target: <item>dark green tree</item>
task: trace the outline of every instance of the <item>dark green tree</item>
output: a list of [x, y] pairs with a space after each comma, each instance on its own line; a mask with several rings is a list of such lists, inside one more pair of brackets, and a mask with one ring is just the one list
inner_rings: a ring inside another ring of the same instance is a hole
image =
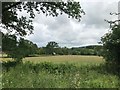
[[48, 43], [46, 46], [46, 54], [48, 54], [52, 55], [56, 54], [56, 51], [58, 47], [59, 49], [58, 43], [57, 43], [53, 41], [49, 42]]
[[62, 47], [61, 49], [60, 47], [60, 55], [68, 55], [70, 53], [70, 49], [66, 47]]
[[[118, 19], [119, 20], [110, 21], [106, 20], [110, 25], [110, 30], [112, 31], [110, 31], [104, 35], [101, 39], [103, 46], [103, 51], [102, 49], [103, 53], [102, 55], [109, 64], [110, 61], [111, 64], [115, 64], [119, 66], [120, 64], [120, 20]], [[120, 13], [110, 13], [110, 15], [120, 15]]]
[[21, 55], [23, 51], [24, 55], [25, 56], [30, 56], [36, 54], [37, 54], [38, 47], [37, 46], [37, 45], [32, 42], [28, 40], [26, 40], [22, 38], [21, 38], [18, 43], [19, 47], [18, 45], [19, 50], [20, 48], [22, 52], [21, 51]]
[[26, 40], [22, 38], [21, 37], [18, 41], [17, 38], [17, 37], [13, 35], [4, 35], [4, 33], [2, 39], [3, 45], [2, 43], [3, 47], [3, 51], [8, 54], [8, 57], [14, 58], [16, 61], [21, 62], [22, 58], [26, 58], [24, 57], [31, 55], [32, 54], [36, 54], [38, 49], [37, 45], [28, 40]]
[[106, 34], [105, 33], [105, 37], [104, 35], [101, 40], [102, 40], [103, 46], [103, 54], [102, 54], [106, 61], [108, 62], [117, 63], [115, 64], [120, 64], [120, 25], [114, 25], [114, 27], [112, 27], [110, 32]]
[[45, 55], [45, 47], [42, 47], [38, 49], [38, 54], [41, 55]]

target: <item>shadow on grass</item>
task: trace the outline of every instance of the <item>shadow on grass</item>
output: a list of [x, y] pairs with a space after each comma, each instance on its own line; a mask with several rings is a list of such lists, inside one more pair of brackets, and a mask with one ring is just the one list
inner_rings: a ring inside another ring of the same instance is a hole
[[14, 68], [15, 67], [19, 64], [20, 64], [20, 62], [14, 61], [9, 61], [7, 62], [2, 62], [2, 70], [5, 71], [3, 70], [8, 71], [10, 70], [10, 68]]
[[89, 68], [91, 70], [97, 71], [99, 73], [103, 74], [107, 74], [118, 75], [116, 76], [120, 77], [120, 65], [113, 64], [109, 64], [105, 63], [105, 64], [96, 65]]
[[120, 65], [116, 64], [112, 64], [104, 63], [105, 64], [101, 64], [97, 66], [98, 65], [90, 67], [89, 70], [96, 71], [96, 72], [101, 74], [106, 75], [110, 74], [118, 77], [118, 82], [119, 80], [118, 85], [119, 87], [120, 85]]

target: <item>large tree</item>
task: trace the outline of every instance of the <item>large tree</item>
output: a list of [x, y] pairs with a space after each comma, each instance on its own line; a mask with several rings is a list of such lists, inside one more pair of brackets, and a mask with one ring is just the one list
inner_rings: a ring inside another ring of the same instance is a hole
[[[16, 57], [19, 55], [16, 53], [14, 53], [15, 47], [17, 40], [17, 35], [22, 36], [20, 37], [27, 35], [27, 34], [31, 34], [34, 29], [32, 20], [35, 18], [35, 13], [37, 12], [38, 14], [43, 13], [47, 16], [49, 16], [47, 15], [55, 17], [57, 16], [64, 13], [68, 15], [68, 17], [71, 17], [80, 21], [81, 17], [81, 14], [84, 14], [84, 11], [82, 10], [79, 2], [70, 1], [68, 2], [2, 2], [2, 27], [6, 29], [7, 30], [7, 34], [5, 35], [3, 35], [4, 40], [3, 41], [3, 51], [9, 51], [8, 55], [9, 54], [15, 54], [11, 56], [15, 56], [12, 58], [17, 58], [21, 59], [25, 56], [24, 55], [23, 53], [18, 53], [20, 54], [19, 56], [21, 57]], [[28, 13], [29, 17], [29, 19], [27, 19], [24, 15], [20, 17], [18, 14], [18, 11], [23, 12], [21, 11], [26, 11]], [[9, 46], [11, 47], [7, 48], [5, 48]], [[12, 39], [10, 42], [9, 39]], [[9, 40], [9, 44], [8, 46], [8, 42]], [[16, 48], [19, 50], [21, 49]]]
[[49, 42], [48, 41], [48, 45], [47, 43], [45, 50], [46, 48], [46, 54], [48, 54], [52, 55], [56, 54], [57, 48], [59, 48], [59, 47], [58, 43], [57, 43], [53, 41]]
[[120, 25], [115, 25], [111, 30], [111, 31], [104, 36], [102, 37], [103, 49], [103, 54], [102, 54], [106, 61], [118, 64], [120, 64]]
[[[106, 21], [110, 24], [110, 28], [111, 30], [103, 36], [101, 40], [102, 40], [103, 46], [103, 54], [102, 54], [106, 61], [111, 63], [114, 64], [114, 63], [120, 65], [120, 20], [108, 21], [108, 20]], [[119, 15], [120, 13], [111, 13], [111, 15], [116, 14], [114, 15]]]
[[22, 59], [22, 58], [26, 58], [24, 57], [31, 55], [36, 54], [38, 49], [37, 45], [28, 40], [23, 39], [25, 38], [20, 38], [18, 41], [17, 38], [15, 35], [7, 35], [9, 34], [5, 35], [3, 33], [3, 39], [2, 37], [3, 43], [3, 50], [6, 54], [7, 52], [8, 57], [14, 58], [15, 60], [20, 62]]

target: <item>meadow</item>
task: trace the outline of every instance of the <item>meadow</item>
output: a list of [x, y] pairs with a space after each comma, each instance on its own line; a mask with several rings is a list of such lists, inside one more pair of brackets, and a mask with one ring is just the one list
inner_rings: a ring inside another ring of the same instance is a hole
[[5, 88], [120, 88], [120, 82], [119, 77], [115, 72], [114, 74], [114, 69], [110, 67], [105, 65], [105, 62], [103, 58], [102, 57], [94, 56], [87, 56], [69, 55], [65, 55], [61, 56], [46, 56], [32, 57], [28, 57], [23, 59], [23, 63], [19, 64], [15, 64], [13, 61], [7, 61], [12, 59], [8, 58], [5, 58], [1, 59], [4, 63], [2, 67], [3, 70], [2, 75], [2, 87]]

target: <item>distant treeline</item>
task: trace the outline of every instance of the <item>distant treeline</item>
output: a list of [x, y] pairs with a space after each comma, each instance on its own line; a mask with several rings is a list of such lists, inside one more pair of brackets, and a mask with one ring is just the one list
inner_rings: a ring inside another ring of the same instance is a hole
[[[70, 48], [64, 47], [59, 46], [58, 43], [54, 42], [55, 41], [48, 42], [48, 44], [44, 47], [39, 47], [35, 44], [32, 42], [28, 40], [22, 39], [21, 38], [17, 44], [18, 44], [16, 47], [16, 43], [14, 43], [11, 45], [10, 43], [11, 47], [12, 48], [7, 47], [6, 45], [6, 48], [4, 44], [3, 48], [4, 47], [3, 51], [5, 52], [3, 53], [6, 53], [8, 57], [13, 57], [17, 54], [15, 53], [20, 53], [17, 55], [21, 54], [19, 55], [24, 55], [24, 57], [34, 56], [45, 55], [96, 55], [100, 56], [102, 52], [102, 46], [100, 45], [95, 45], [80, 47], [74, 47]], [[19, 52], [13, 49], [12, 49], [13, 44], [19, 51]], [[9, 38], [8, 40], [10, 41]]]
[[102, 46], [100, 45], [90, 45], [92, 46], [78, 47], [74, 47], [70, 48], [64, 47], [53, 48], [52, 50], [48, 49], [50, 48], [44, 47], [39, 48], [38, 54], [41, 55], [96, 55], [100, 56], [102, 52]]

